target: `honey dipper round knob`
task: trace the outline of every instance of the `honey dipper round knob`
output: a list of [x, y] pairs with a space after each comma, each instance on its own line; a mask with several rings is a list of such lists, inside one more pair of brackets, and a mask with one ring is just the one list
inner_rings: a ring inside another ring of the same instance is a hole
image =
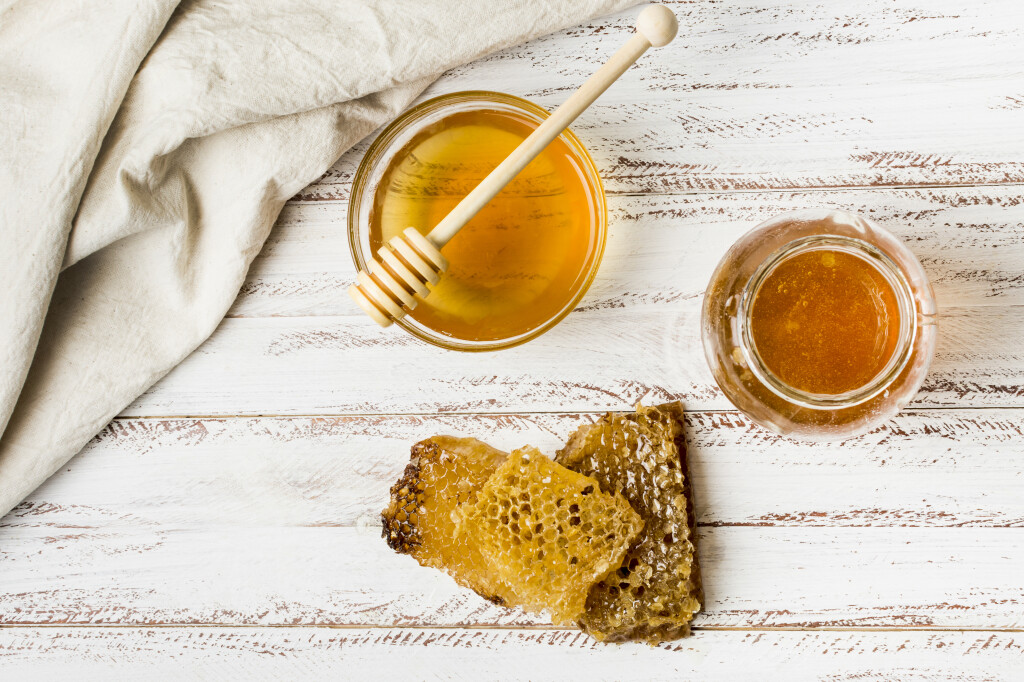
[[349, 287], [349, 295], [376, 323], [386, 327], [413, 309], [420, 300], [429, 295], [430, 287], [437, 284], [449, 264], [440, 251], [466, 224], [556, 138], [614, 82], [651, 47], [660, 47], [669, 43], [677, 33], [677, 21], [672, 11], [663, 5], [647, 6], [638, 17], [635, 34], [595, 73], [525, 139], [444, 218], [426, 236], [410, 226], [378, 249], [377, 259], [370, 262], [366, 269], [358, 273], [356, 283]]

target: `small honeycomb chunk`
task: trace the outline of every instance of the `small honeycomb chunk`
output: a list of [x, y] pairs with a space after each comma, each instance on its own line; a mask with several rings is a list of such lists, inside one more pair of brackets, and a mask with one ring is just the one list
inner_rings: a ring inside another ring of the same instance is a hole
[[556, 461], [573, 470], [596, 479], [604, 492], [622, 494], [645, 521], [645, 527], [618, 567], [591, 591], [579, 626], [600, 640], [617, 642], [639, 640], [655, 643], [687, 635], [693, 615], [700, 610], [704, 598], [695, 546], [695, 516], [686, 460], [682, 406], [679, 402], [646, 408], [638, 405], [635, 415], [608, 414], [595, 424], [580, 427], [556, 457]]
[[496, 577], [510, 589], [500, 594], [506, 604], [534, 612], [549, 611], [554, 624], [571, 624], [581, 616], [590, 588], [621, 564], [624, 554], [643, 526], [643, 522], [621, 495], [601, 492], [595, 480], [562, 467], [533, 448], [525, 447], [514, 451], [485, 484], [474, 502], [464, 505], [460, 534], [476, 543]]
[[436, 436], [415, 444], [411, 450], [410, 462], [401, 478], [391, 489], [390, 503], [382, 513], [383, 537], [391, 548], [400, 553], [409, 554], [422, 565], [445, 571], [460, 584], [499, 604], [504, 603], [497, 594], [508, 590], [490, 571], [477, 546], [471, 542], [455, 542], [457, 512], [461, 506], [473, 501], [484, 484], [507, 457], [506, 453], [476, 439]]

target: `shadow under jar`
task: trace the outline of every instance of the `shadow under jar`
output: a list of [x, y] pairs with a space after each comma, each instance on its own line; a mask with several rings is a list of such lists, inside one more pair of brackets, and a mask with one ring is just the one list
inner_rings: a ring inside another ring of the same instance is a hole
[[716, 268], [706, 291], [702, 315], [702, 338], [706, 356], [717, 383], [733, 404], [756, 422], [777, 433], [806, 440], [840, 440], [864, 433], [892, 417], [916, 394], [924, 379], [934, 353], [936, 306], [928, 280], [914, 255], [890, 233], [866, 218], [838, 211], [811, 210], [783, 214], [758, 225], [733, 245]]

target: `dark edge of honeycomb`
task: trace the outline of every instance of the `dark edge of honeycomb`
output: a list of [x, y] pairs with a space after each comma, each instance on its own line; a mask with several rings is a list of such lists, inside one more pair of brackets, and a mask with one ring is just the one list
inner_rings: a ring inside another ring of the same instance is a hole
[[409, 554], [423, 542], [418, 529], [407, 522], [403, 522], [389, 515], [392, 508], [398, 506], [399, 492], [403, 487], [407, 487], [414, 491], [419, 480], [421, 471], [420, 464], [423, 458], [431, 458], [437, 455], [439, 448], [437, 444], [430, 441], [422, 441], [413, 445], [410, 452], [410, 462], [406, 467], [401, 478], [390, 488], [390, 501], [388, 507], [381, 512], [382, 532], [382, 537], [390, 548], [398, 553]]
[[[381, 512], [382, 536], [390, 548], [400, 554], [410, 554], [423, 543], [418, 528], [407, 522], [403, 522], [388, 515], [394, 507], [398, 507], [402, 499], [398, 492], [405, 486], [414, 491], [419, 482], [423, 463], [437, 459], [441, 455], [442, 447], [429, 438], [412, 445], [410, 453], [410, 462], [406, 467], [401, 478], [391, 487], [389, 507]], [[506, 606], [506, 601], [502, 596], [483, 593], [475, 588], [471, 588], [481, 597], [498, 606]], [[448, 573], [447, 568], [441, 568], [444, 573]]]
[[[691, 484], [691, 477], [688, 465], [687, 448], [685, 437], [685, 411], [681, 402], [675, 401], [654, 406], [653, 408], [666, 415], [670, 420], [678, 423], [678, 432], [673, 439], [679, 454], [679, 465], [683, 476], [684, 494], [689, 503], [687, 509], [687, 523], [690, 534], [690, 540], [694, 547], [693, 560], [691, 572], [695, 576], [694, 581], [698, 587], [696, 596], [702, 610], [705, 602], [702, 574], [700, 569], [696, 519], [696, 503]], [[637, 415], [628, 413], [623, 415], [626, 419], [637, 422]], [[688, 634], [690, 627], [686, 628]]]
[[[687, 523], [690, 534], [690, 541], [694, 546], [693, 561], [691, 569], [698, 587], [696, 596], [702, 610], [705, 602], [703, 583], [699, 560], [699, 552], [696, 525], [696, 505], [691, 484], [691, 478], [688, 463], [685, 433], [684, 409], [680, 401], [652, 406], [657, 410], [678, 424], [678, 432], [672, 439], [678, 450], [680, 470], [683, 476], [684, 494], [689, 503], [687, 510]], [[606, 643], [620, 643], [643, 641], [653, 646], [665, 642], [688, 636], [691, 632], [689, 623], [679, 625], [666, 631], [664, 626], [654, 626], [642, 625], [621, 629], [606, 635], [603, 639], [599, 637], [599, 633], [591, 632], [580, 619], [576, 624], [582, 631]], [[618, 412], [608, 412], [601, 420], [611, 421], [616, 415], [637, 424], [638, 418], [636, 413]], [[577, 430], [558, 454], [571, 448], [579, 434]]]
[[[684, 494], [689, 503], [687, 510], [687, 523], [690, 534], [690, 541], [694, 548], [691, 572], [694, 577], [694, 582], [697, 586], [696, 597], [702, 610], [705, 603], [703, 580], [699, 561], [698, 534], [696, 522], [696, 502], [691, 484], [691, 474], [688, 466], [687, 447], [685, 436], [685, 414], [681, 402], [674, 402], [656, 406], [656, 409], [666, 412], [674, 420], [678, 422], [679, 427], [677, 435], [674, 439], [679, 453], [681, 471], [683, 475], [684, 489]], [[689, 627], [687, 626], [685, 635], [689, 633]]]
[[[666, 642], [673, 641], [690, 635], [691, 631], [689, 623], [666, 627], [665, 625], [651, 626], [645, 624], [612, 632], [600, 642], [618, 644], [632, 642], [643, 642], [653, 646]], [[596, 637], [595, 633], [586, 633], [591, 635]]]

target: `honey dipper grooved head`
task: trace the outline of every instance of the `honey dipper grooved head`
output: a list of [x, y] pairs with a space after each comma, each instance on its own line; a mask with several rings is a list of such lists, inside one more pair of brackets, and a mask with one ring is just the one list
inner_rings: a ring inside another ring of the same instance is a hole
[[369, 316], [381, 326], [386, 327], [404, 316], [418, 304], [416, 297], [424, 298], [429, 292], [427, 284], [436, 284], [449, 263], [432, 242], [410, 226], [378, 250], [378, 260], [370, 261], [366, 269], [357, 274], [357, 283], [349, 287], [349, 295]]

